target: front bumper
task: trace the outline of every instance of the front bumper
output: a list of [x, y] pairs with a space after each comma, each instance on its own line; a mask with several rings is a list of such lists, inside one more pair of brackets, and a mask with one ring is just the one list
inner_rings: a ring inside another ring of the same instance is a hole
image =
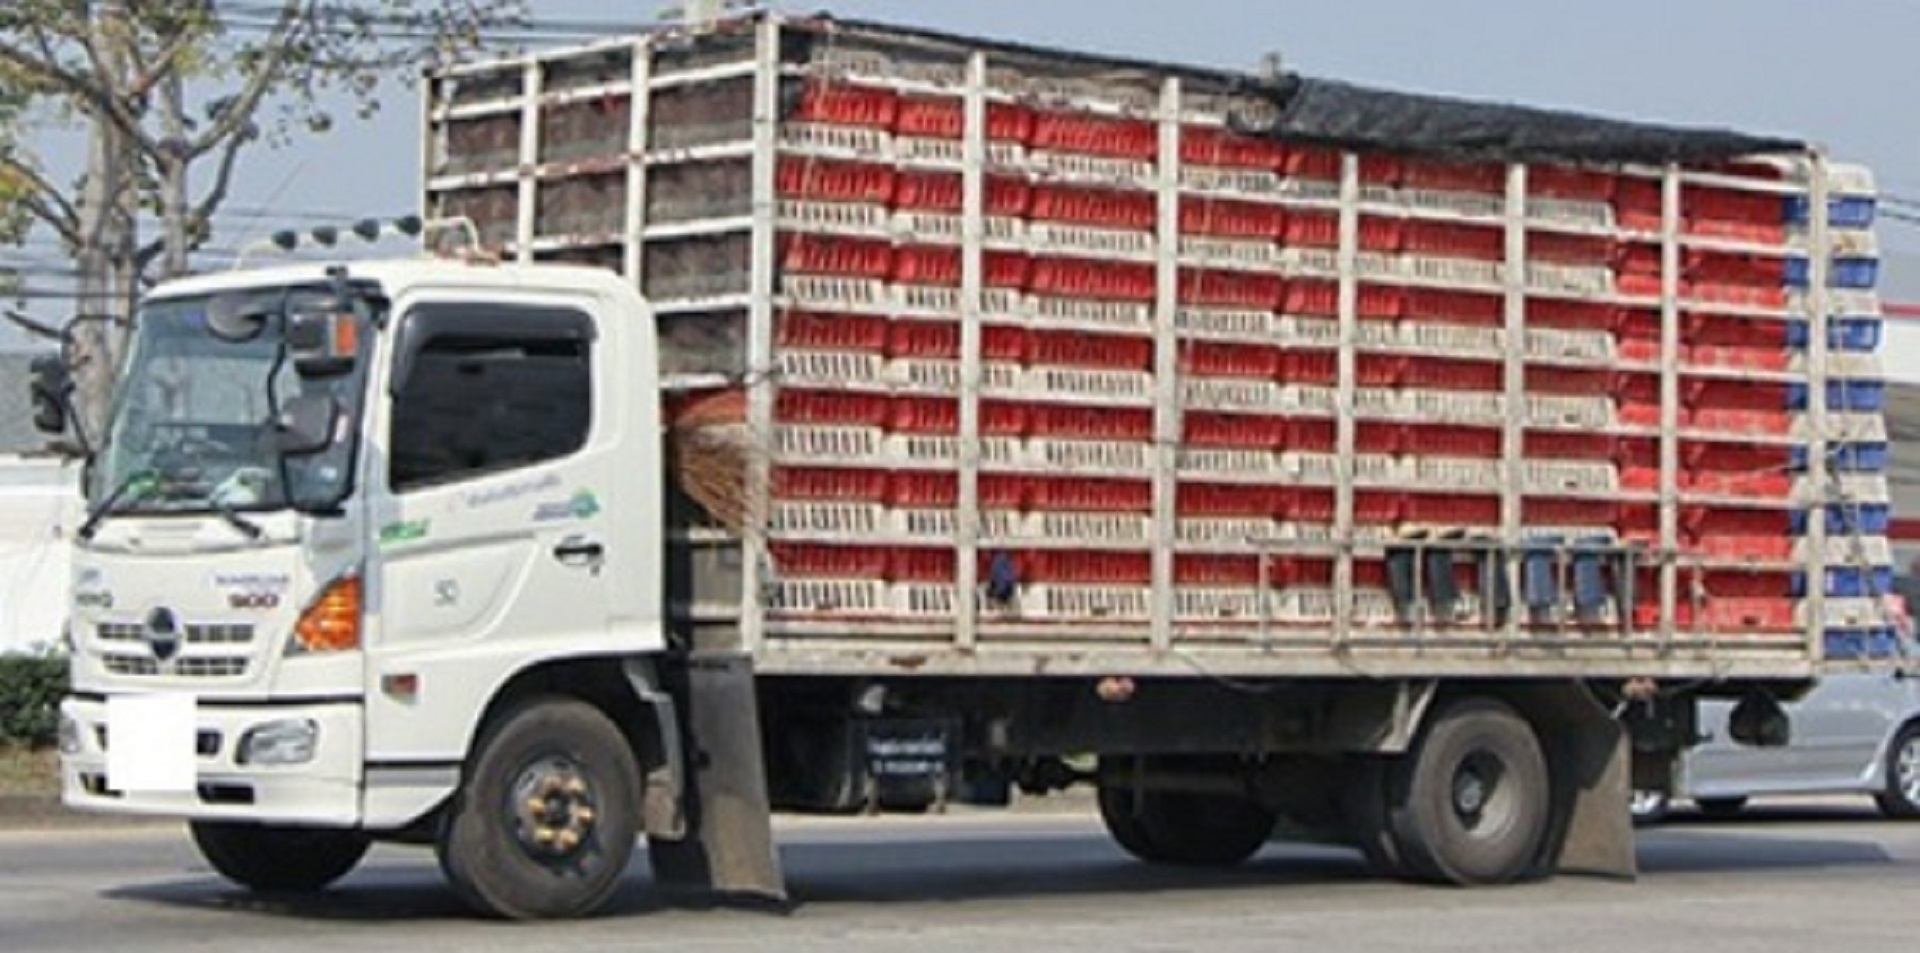
[[[62, 760], [63, 801], [68, 807], [86, 812], [342, 827], [359, 826], [362, 816], [364, 709], [358, 701], [287, 704], [224, 705], [204, 699], [195, 703], [194, 786], [188, 791], [121, 791], [113, 789], [108, 772], [108, 704], [104, 697], [74, 698], [65, 699], [61, 709], [65, 724]], [[312, 759], [297, 765], [243, 765], [238, 758], [242, 736], [261, 725], [288, 719], [306, 719], [319, 727]]]

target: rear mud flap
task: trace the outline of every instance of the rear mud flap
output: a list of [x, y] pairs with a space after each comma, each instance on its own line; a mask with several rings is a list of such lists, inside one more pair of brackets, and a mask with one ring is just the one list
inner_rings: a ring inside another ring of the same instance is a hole
[[1638, 876], [1635, 834], [1629, 808], [1632, 776], [1630, 743], [1626, 728], [1589, 692], [1560, 689], [1521, 690], [1545, 745], [1554, 781], [1557, 825], [1550, 831], [1542, 866], [1545, 872], [1632, 879]]
[[687, 836], [677, 842], [655, 838], [648, 848], [656, 881], [663, 886], [785, 905], [787, 894], [771, 827], [771, 811], [763, 760], [752, 659], [742, 656], [707, 656], [686, 661], [684, 668], [669, 675], [671, 690], [678, 701], [685, 732], [685, 762], [690, 768]]

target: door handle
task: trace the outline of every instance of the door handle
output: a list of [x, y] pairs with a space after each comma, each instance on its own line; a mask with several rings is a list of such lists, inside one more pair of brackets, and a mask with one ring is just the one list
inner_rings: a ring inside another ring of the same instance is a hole
[[598, 541], [583, 537], [570, 537], [557, 544], [552, 551], [555, 558], [564, 565], [573, 566], [598, 566], [604, 558], [604, 546]]

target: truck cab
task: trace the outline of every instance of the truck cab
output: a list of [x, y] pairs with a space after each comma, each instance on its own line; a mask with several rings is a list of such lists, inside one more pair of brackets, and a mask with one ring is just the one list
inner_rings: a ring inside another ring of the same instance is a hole
[[[356, 858], [368, 835], [403, 830], [447, 801], [491, 703], [512, 703], [511, 681], [557, 659], [642, 658], [663, 646], [657, 551], [660, 487], [650, 323], [632, 286], [603, 271], [546, 266], [535, 269], [426, 260], [336, 268], [292, 268], [214, 276], [168, 285], [141, 308], [110, 417], [86, 479], [90, 509], [74, 553], [73, 695], [63, 708], [64, 800], [75, 809], [189, 817], [215, 865], [245, 881], [281, 882], [269, 842], [289, 832]], [[557, 761], [521, 780], [534, 786], [579, 782]]]

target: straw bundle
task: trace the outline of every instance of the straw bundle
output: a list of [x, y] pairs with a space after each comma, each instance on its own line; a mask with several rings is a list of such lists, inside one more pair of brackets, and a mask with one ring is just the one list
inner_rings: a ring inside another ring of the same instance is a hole
[[668, 475], [686, 496], [705, 510], [714, 521], [735, 533], [744, 533], [761, 522], [754, 512], [753, 480], [760, 469], [754, 464], [766, 450], [756, 445], [746, 421], [746, 396], [743, 391], [731, 390], [693, 396], [668, 409]]

